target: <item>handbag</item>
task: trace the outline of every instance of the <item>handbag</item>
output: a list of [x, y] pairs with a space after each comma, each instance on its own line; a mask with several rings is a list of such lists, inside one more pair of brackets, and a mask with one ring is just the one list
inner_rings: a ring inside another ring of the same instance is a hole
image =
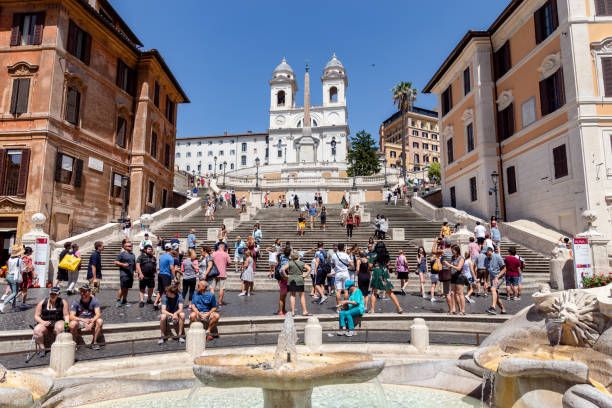
[[441, 262], [439, 258], [435, 258], [435, 259], [432, 265], [432, 273], [438, 273], [442, 270], [442, 266]]
[[210, 279], [217, 278], [219, 275], [219, 271], [215, 263], [211, 256], [211, 260], [213, 263], [213, 265], [211, 269], [206, 276], [206, 279]]
[[59, 268], [68, 270], [72, 272], [76, 271], [78, 267], [81, 262], [81, 259], [75, 256], [70, 254], [66, 254], [58, 266]]

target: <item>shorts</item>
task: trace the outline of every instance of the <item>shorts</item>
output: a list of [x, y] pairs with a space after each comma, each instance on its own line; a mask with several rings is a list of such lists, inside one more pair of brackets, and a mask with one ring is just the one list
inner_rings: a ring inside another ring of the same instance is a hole
[[451, 276], [451, 283], [453, 284], [460, 285], [464, 285], [467, 283], [467, 279], [466, 278], [463, 274], [459, 273], [456, 273]]
[[506, 276], [506, 286], [518, 286], [519, 282], [519, 276]]
[[427, 273], [427, 269], [425, 268], [421, 268], [420, 266], [417, 270], [417, 274], [425, 274]]
[[155, 286], [155, 281], [154, 277], [150, 277], [150, 278], [145, 277], [139, 281], [139, 288], [140, 290], [144, 290], [147, 288], [154, 288]]
[[430, 276], [431, 283], [438, 283], [439, 281], [439, 277], [438, 273], [431, 273]]
[[483, 281], [485, 280], [488, 274], [488, 270], [486, 269], [478, 269], [476, 275], [477, 275], [477, 279], [482, 282]]
[[330, 286], [335, 286], [335, 276], [327, 276], [327, 285]]
[[334, 286], [337, 291], [341, 290], [345, 290], [345, 282], [349, 280], [350, 280], [350, 278], [348, 274], [342, 274], [338, 275], [339, 274], [335, 275], [335, 282]]
[[223, 278], [217, 277], [215, 278], [214, 279], [214, 288], [215, 290], [219, 289], [220, 290], [224, 290], [225, 288], [225, 286], [226, 278]]
[[287, 282], [282, 279], [277, 281], [279, 282], [278, 283], [281, 295], [282, 294], [286, 294], [288, 290]]
[[478, 237], [477, 240], [478, 245], [482, 245], [484, 243], [485, 239], [484, 237]]
[[467, 282], [471, 285], [476, 285], [476, 281], [474, 280], [473, 276], [469, 276], [471, 277], [467, 278]]
[[491, 287], [495, 286], [493, 285], [493, 281], [496, 279], [497, 275], [490, 274], [489, 276], [490, 280], [490, 287]]
[[325, 285], [326, 278], [326, 274], [321, 271], [318, 271], [315, 278], [315, 284], [318, 285]]
[[443, 295], [445, 296], [450, 295], [451, 281], [444, 281], [443, 283], [442, 281], [443, 291]]
[[121, 274], [120, 277], [120, 288], [123, 289], [130, 289], [133, 287], [134, 279], [133, 275], [129, 276], [130, 275]]
[[161, 294], [165, 293], [166, 288], [171, 285], [172, 280], [172, 276], [171, 275], [163, 274], [159, 274], [158, 277], [158, 290]]
[[90, 279], [88, 279], [89, 287], [90, 285], [92, 295], [96, 296], [95, 295], [99, 292], [100, 279], [98, 279], [98, 286], [94, 285], [94, 279], [92, 278]]
[[299, 222], [298, 224], [299, 228], [305, 228], [306, 224], [305, 222]]
[[304, 285], [299, 285], [295, 284], [295, 281], [291, 281], [287, 286], [288, 293], [289, 292], [296, 292], [300, 293], [304, 292]]
[[58, 268], [56, 278], [57, 281], [68, 281], [68, 270], [64, 269]]
[[234, 255], [234, 261], [235, 263], [244, 262], [244, 256], [242, 254], [238, 254], [237, 251]]

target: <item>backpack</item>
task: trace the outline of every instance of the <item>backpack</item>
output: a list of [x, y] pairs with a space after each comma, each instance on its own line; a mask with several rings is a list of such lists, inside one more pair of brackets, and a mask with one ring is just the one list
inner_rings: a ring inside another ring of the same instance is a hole
[[320, 271], [325, 276], [327, 276], [330, 272], [331, 274], [331, 264], [326, 255], [321, 255], [321, 254], [320, 250], [317, 254], [317, 255], [321, 261], [319, 263], [318, 272]]
[[280, 262], [277, 262], [276, 266], [275, 267], [274, 276], [277, 281], [279, 281], [283, 279], [282, 275]]

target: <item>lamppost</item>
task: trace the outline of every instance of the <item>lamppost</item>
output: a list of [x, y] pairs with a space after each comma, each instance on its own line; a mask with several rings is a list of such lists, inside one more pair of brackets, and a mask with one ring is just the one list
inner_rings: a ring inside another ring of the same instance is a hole
[[256, 167], [256, 183], [255, 190], [257, 191], [259, 190], [258, 175], [258, 171], [260, 163], [260, 161], [259, 157], [256, 157], [255, 161]]
[[127, 190], [127, 189], [129, 182], [129, 177], [124, 175], [121, 176], [122, 196], [122, 202], [121, 213], [119, 222], [121, 223], [125, 222], [126, 212]]
[[195, 170], [196, 169], [192, 170], [192, 182], [194, 188], [196, 186], [195, 179]]
[[337, 143], [334, 137], [331, 142], [332, 153], [333, 159], [334, 157], [334, 162], [336, 162], [336, 145]]
[[214, 171], [213, 175], [214, 174], [213, 176], [216, 180], [216, 168], [217, 156], [214, 156]]
[[287, 162], [287, 149], [285, 146], [284, 151], [284, 164], [288, 163]]
[[227, 161], [224, 161], [223, 164], [224, 168], [223, 169], [223, 182], [222, 187], [224, 188], [226, 187], [225, 178], [226, 171]]
[[498, 198], [498, 190], [499, 172], [495, 171], [491, 173], [491, 177], [493, 184], [493, 188], [489, 190], [489, 195], [493, 194], [495, 198], [495, 216], [498, 221], [501, 217], [501, 216]]
[[353, 167], [352, 171], [353, 175], [353, 179], [352, 190], [356, 190], [356, 163], [357, 161], [355, 156], [353, 154], [351, 161], [352, 167]]
[[387, 178], [387, 165], [386, 167], [387, 161], [386, 156], [383, 156], [381, 160], [381, 163], [384, 169], [384, 188], [388, 188], [389, 186]]

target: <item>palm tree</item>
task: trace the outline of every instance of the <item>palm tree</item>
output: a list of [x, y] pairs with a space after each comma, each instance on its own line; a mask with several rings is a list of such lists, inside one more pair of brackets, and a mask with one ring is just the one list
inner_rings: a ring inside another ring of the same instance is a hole
[[405, 179], [407, 171], [406, 152], [406, 113], [412, 109], [415, 99], [416, 101], [417, 90], [412, 87], [412, 82], [402, 81], [395, 86], [392, 90], [393, 96], [393, 101], [402, 115], [402, 152], [401, 156], [402, 162], [402, 179]]

